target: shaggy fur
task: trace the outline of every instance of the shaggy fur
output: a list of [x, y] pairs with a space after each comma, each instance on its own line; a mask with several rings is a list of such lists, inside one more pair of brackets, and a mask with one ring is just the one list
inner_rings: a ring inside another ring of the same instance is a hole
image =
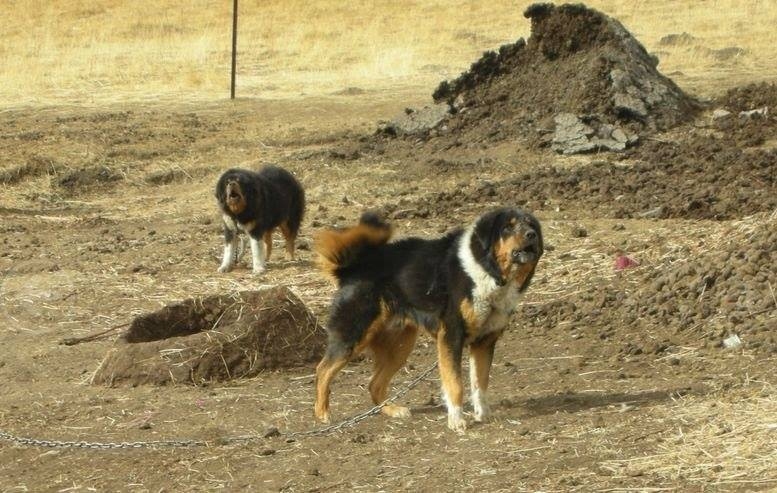
[[[373, 214], [365, 214], [355, 227], [320, 232], [315, 244], [322, 270], [335, 279], [339, 287], [332, 302], [328, 327], [329, 338], [327, 351], [317, 368], [315, 414], [318, 419], [328, 422], [330, 385], [334, 377], [354, 355], [368, 349], [373, 353], [375, 367], [369, 390], [374, 404], [384, 403], [393, 376], [404, 364], [414, 345], [419, 328], [425, 329], [436, 341], [442, 388], [448, 411], [448, 426], [457, 432], [465, 431], [467, 423], [463, 415], [462, 355], [464, 347], [469, 348], [471, 395], [475, 420], [482, 421], [489, 415], [486, 393], [495, 344], [505, 329], [520, 297], [529, 285], [543, 250], [541, 225], [531, 214], [516, 208], [504, 207], [485, 213], [467, 228], [453, 231], [437, 239], [408, 238], [390, 243], [392, 228]], [[406, 417], [410, 414], [407, 408], [392, 404], [383, 406], [383, 413], [393, 417]]]
[[[223, 173], [217, 183], [215, 193], [222, 215], [224, 226], [224, 250], [223, 259], [218, 272], [228, 272], [234, 267], [238, 256], [238, 234], [242, 231], [249, 236], [251, 246], [253, 273], [258, 274], [263, 272], [272, 250], [272, 232], [279, 227], [285, 239], [286, 259], [294, 260], [294, 245], [304, 213], [305, 203], [305, 195], [302, 186], [287, 170], [274, 166], [266, 166], [257, 172], [234, 168]], [[260, 245], [260, 241], [264, 241], [264, 248]]]

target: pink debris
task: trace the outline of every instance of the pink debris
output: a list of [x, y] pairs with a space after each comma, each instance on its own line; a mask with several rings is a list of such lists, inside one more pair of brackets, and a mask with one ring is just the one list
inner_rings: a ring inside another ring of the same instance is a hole
[[618, 254], [616, 257], [614, 266], [615, 270], [621, 270], [636, 267], [641, 264], [636, 260], [631, 257], [624, 254]]

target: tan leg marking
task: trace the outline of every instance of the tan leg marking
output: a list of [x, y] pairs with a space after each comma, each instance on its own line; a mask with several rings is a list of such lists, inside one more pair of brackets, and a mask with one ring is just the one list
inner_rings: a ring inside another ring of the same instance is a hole
[[264, 233], [263, 239], [265, 247], [265, 261], [269, 261], [272, 250], [272, 236], [273, 230], [271, 229]]
[[292, 234], [292, 233], [287, 224], [288, 223], [284, 223], [279, 225], [285, 240], [286, 259], [292, 262], [295, 258], [295, 245], [296, 235]]
[[486, 393], [489, 385], [490, 369], [492, 364], [494, 347], [502, 332], [495, 332], [474, 343], [469, 346], [470, 366], [471, 401], [472, 401], [476, 421], [481, 422], [488, 418], [489, 412], [489, 407], [486, 398]]
[[387, 306], [381, 302], [379, 315], [367, 329], [361, 340], [349, 355], [335, 359], [330, 358], [325, 355], [317, 367], [316, 372], [316, 401], [314, 407], [315, 416], [321, 421], [325, 422], [329, 422], [330, 415], [329, 410], [329, 399], [331, 382], [339, 371], [347, 364], [353, 354], [360, 354], [382, 330], [389, 315]]
[[316, 368], [316, 401], [314, 407], [314, 412], [317, 419], [326, 423], [330, 422], [329, 403], [330, 387], [332, 381], [336, 375], [349, 361], [350, 357], [344, 357], [332, 359], [325, 356]]
[[[381, 404], [388, 396], [389, 386], [392, 378], [399, 369], [403, 366], [414, 347], [418, 331], [414, 325], [407, 325], [401, 329], [385, 329], [377, 334], [372, 340], [370, 344], [374, 357], [374, 371], [369, 386], [370, 393], [374, 404]], [[410, 417], [410, 410], [406, 407], [388, 403], [382, 408], [382, 412], [390, 417], [399, 418]]]
[[439, 370], [444, 394], [448, 411], [448, 427], [454, 431], [461, 433], [465, 431], [467, 427], [467, 423], [463, 416], [462, 408], [463, 400], [463, 391], [460, 362], [455, 361], [454, 356], [445, 340], [446, 328], [442, 326], [438, 329], [437, 336], [437, 343]]

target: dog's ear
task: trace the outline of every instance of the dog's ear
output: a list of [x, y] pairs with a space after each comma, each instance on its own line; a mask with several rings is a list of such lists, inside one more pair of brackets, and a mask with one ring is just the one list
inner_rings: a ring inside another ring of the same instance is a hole
[[524, 213], [528, 218], [529, 226], [537, 233], [537, 245], [538, 249], [537, 254], [537, 258], [531, 271], [525, 279], [519, 290], [521, 292], [525, 291], [529, 286], [533, 278], [536, 269], [537, 263], [543, 254], [544, 253], [543, 238], [541, 227], [539, 222], [531, 213]]
[[217, 182], [215, 189], [214, 194], [220, 204], [224, 204], [226, 199], [225, 182], [226, 184], [226, 174], [222, 174]]
[[498, 285], [504, 285], [506, 282], [498, 265], [493, 247], [495, 243], [499, 239], [502, 227], [505, 221], [505, 214], [503, 209], [498, 209], [481, 216], [476, 222], [472, 237], [470, 246], [474, 257], [481, 265], [487, 273], [495, 279]]
[[532, 214], [529, 214], [530, 220], [530, 224], [537, 234], [537, 242], [538, 250], [537, 261], [541, 257], [544, 252], [544, 243], [543, 236], [540, 223]]

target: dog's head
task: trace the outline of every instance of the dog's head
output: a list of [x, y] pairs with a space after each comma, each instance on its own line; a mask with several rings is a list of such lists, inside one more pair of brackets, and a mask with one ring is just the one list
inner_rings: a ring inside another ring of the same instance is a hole
[[216, 196], [223, 209], [235, 215], [241, 214], [248, 206], [249, 195], [252, 189], [251, 177], [240, 170], [227, 170], [220, 178], [216, 188]]
[[472, 237], [471, 247], [474, 256], [489, 274], [502, 286], [510, 282], [516, 282], [522, 291], [527, 288], [539, 260], [543, 253], [543, 239], [539, 222], [532, 214], [517, 208], [506, 207], [497, 209], [483, 215], [476, 221]]

